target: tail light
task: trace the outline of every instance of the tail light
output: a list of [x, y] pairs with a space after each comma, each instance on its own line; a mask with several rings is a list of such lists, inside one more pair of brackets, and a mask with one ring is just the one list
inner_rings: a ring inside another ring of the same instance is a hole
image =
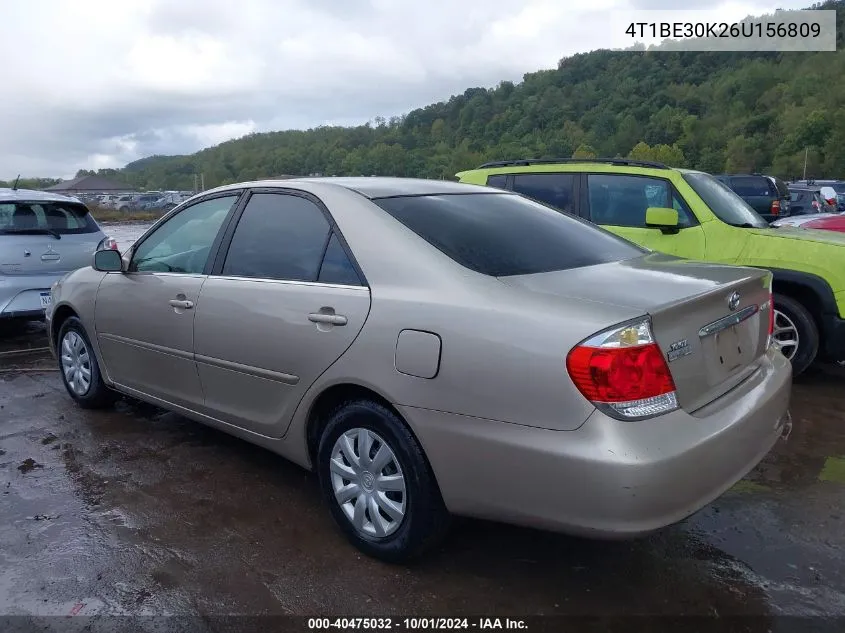
[[774, 332], [775, 313], [773, 297], [772, 284], [771, 276], [768, 281], [769, 297], [767, 302], [763, 304], [762, 309], [766, 309], [768, 312], [768, 330], [766, 344], [767, 351], [772, 346], [775, 341], [773, 336]]
[[667, 364], [660, 349], [653, 338], [650, 321], [643, 319], [606, 330], [591, 337], [572, 349], [567, 356], [566, 364], [569, 375], [580, 392], [598, 408], [615, 418], [625, 420], [640, 419], [663, 414], [678, 408], [675, 385]]
[[780, 205], [780, 200], [776, 199], [772, 201], [770, 210], [772, 215], [779, 215], [781, 206]]
[[116, 240], [110, 237], [105, 237], [98, 245], [97, 250], [118, 250], [118, 246]]

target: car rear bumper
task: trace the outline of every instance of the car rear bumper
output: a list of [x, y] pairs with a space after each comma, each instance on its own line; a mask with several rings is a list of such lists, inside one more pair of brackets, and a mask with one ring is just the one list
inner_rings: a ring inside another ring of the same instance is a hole
[[790, 363], [778, 352], [770, 351], [752, 376], [724, 396], [692, 415], [681, 410], [645, 421], [620, 422], [596, 411], [575, 431], [553, 431], [428, 410], [400, 407], [424, 448], [439, 483], [445, 503], [452, 513], [601, 538], [625, 538], [646, 534], [684, 519], [720, 496], [757, 465], [791, 424], [788, 411], [792, 376]]
[[51, 285], [66, 275], [68, 271], [62, 271], [57, 273], [34, 275], [0, 275], [0, 319], [21, 317], [34, 318], [44, 317], [44, 307], [41, 303], [41, 294], [50, 292]]

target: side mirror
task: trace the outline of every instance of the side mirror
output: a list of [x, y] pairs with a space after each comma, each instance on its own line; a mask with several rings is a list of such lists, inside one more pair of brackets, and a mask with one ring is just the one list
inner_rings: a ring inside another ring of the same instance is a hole
[[98, 271], [105, 272], [123, 272], [123, 261], [119, 252], [115, 250], [108, 249], [95, 252], [93, 260], [93, 268]]
[[678, 233], [678, 212], [675, 208], [649, 207], [646, 211], [646, 227], [658, 228], [665, 233]]

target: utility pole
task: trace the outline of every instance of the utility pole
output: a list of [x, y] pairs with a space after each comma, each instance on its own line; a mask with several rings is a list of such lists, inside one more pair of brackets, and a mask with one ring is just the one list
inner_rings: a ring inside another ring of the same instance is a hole
[[200, 174], [201, 184], [201, 191], [203, 191], [205, 190], [204, 179], [204, 173], [202, 173]]
[[193, 187], [193, 191], [195, 194], [198, 193], [198, 176], [195, 172], [193, 175], [193, 180], [194, 182]]
[[803, 180], [806, 181], [807, 179], [807, 171], [808, 151], [808, 147], [805, 146], [805, 157], [804, 161]]

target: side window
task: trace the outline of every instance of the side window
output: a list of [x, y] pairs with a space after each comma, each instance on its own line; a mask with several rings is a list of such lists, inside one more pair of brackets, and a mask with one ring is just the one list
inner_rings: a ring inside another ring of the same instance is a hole
[[656, 178], [619, 175], [591, 174], [588, 177], [588, 193], [591, 222], [601, 225], [641, 228], [646, 228], [646, 210], [650, 207], [670, 207], [678, 210], [680, 229], [696, 224], [696, 219], [687, 205], [674, 191], [668, 181]]
[[685, 201], [673, 189], [672, 196], [672, 208], [678, 211], [678, 228], [686, 228], [697, 225], [699, 222]]
[[199, 202], [183, 210], [160, 226], [137, 247], [128, 270], [138, 272], [173, 272], [199, 274], [203, 272], [215, 239], [228, 213], [240, 194], [235, 194]]
[[323, 261], [320, 270], [318, 281], [328, 283], [361, 286], [362, 282], [339, 240], [334, 232], [329, 241]]
[[313, 281], [317, 279], [330, 231], [329, 223], [318, 206], [301, 196], [270, 193], [259, 193], [251, 196], [234, 232], [222, 271], [222, 275], [256, 278], [301, 281]]
[[573, 192], [575, 175], [571, 174], [551, 173], [547, 174], [524, 174], [515, 176], [513, 190], [533, 199], [570, 213], [575, 213]]
[[504, 174], [489, 175], [486, 182], [487, 186], [493, 187], [501, 189], [506, 189], [507, 174]]

